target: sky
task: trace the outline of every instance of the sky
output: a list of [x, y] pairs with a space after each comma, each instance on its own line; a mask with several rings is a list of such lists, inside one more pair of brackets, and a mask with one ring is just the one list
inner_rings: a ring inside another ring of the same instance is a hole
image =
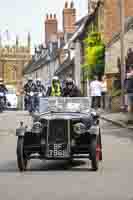
[[[21, 44], [25, 45], [27, 40], [27, 33], [29, 32], [31, 33], [32, 47], [41, 43], [44, 41], [44, 23], [45, 17], [47, 13], [56, 13], [59, 20], [59, 29], [61, 29], [62, 25], [62, 12], [66, 0], [14, 0], [0, 0], [0, 35], [5, 45], [9, 43], [9, 44], [13, 44], [15, 40], [16, 35], [18, 35]], [[87, 0], [73, 0], [75, 4], [75, 6], [77, 10], [77, 19], [81, 18], [82, 16], [86, 15], [87, 11]], [[72, 0], [68, 0], [69, 3]]]

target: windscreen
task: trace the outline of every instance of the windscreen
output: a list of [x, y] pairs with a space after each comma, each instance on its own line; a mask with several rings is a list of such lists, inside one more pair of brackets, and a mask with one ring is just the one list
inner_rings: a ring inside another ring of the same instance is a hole
[[86, 112], [90, 110], [90, 97], [72, 97], [68, 98], [67, 96], [67, 98], [59, 97], [51, 97], [49, 98], [41, 98], [40, 101], [40, 113], [49, 112], [47, 111], [60, 112]]

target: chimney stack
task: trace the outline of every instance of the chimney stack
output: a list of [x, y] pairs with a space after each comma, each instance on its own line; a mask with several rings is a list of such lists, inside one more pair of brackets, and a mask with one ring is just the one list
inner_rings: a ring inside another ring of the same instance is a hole
[[65, 8], [68, 8], [68, 2], [65, 2]]
[[55, 41], [58, 33], [58, 22], [56, 16], [56, 14], [52, 15], [51, 13], [49, 17], [48, 13], [46, 16], [45, 25], [45, 41], [46, 47], [50, 41], [51, 43], [54, 37], [54, 39]]
[[65, 3], [65, 6], [63, 10], [63, 25], [64, 33], [74, 33], [76, 28], [75, 24], [76, 22], [76, 9], [74, 7], [74, 3], [73, 0], [70, 4], [70, 8], [68, 5], [68, 2]]
[[47, 13], [46, 18], [47, 21], [49, 17], [49, 16]]

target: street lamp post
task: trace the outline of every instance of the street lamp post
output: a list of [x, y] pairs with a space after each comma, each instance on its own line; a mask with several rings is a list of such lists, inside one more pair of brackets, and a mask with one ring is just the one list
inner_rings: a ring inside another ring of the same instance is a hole
[[126, 72], [125, 65], [125, 56], [124, 47], [125, 47], [124, 43], [125, 27], [125, 5], [124, 0], [118, 0], [119, 2], [118, 1], [119, 5], [120, 17], [120, 43], [121, 59], [121, 105], [124, 110], [125, 104], [125, 95], [124, 90], [125, 84], [124, 86], [125, 80], [125, 76]]

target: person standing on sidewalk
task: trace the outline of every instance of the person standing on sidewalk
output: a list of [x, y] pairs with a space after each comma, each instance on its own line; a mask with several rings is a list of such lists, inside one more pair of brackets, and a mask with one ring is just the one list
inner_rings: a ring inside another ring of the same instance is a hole
[[101, 83], [102, 87], [102, 95], [101, 100], [102, 108], [105, 109], [106, 109], [106, 103], [107, 91], [107, 87], [106, 76], [103, 76], [102, 79]]
[[98, 78], [98, 76], [95, 76], [94, 80], [90, 83], [90, 88], [91, 102], [91, 107], [95, 109], [100, 109], [101, 107], [101, 101], [102, 89], [102, 85]]
[[132, 125], [133, 121], [133, 66], [129, 68], [129, 72], [127, 74], [126, 85], [126, 89], [128, 100], [128, 123], [130, 124], [131, 123]]

